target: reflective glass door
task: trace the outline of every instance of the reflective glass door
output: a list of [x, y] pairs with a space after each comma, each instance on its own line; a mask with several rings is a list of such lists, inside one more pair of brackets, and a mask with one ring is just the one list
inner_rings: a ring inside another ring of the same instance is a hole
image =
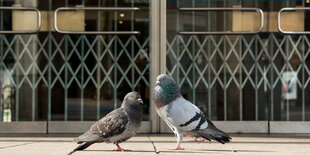
[[[50, 129], [54, 122], [64, 122], [60, 124], [69, 126], [72, 121], [91, 122], [97, 120], [121, 105], [124, 96], [131, 91], [140, 91], [144, 104], [144, 111], [143, 120], [149, 122], [150, 82], [150, 61], [149, 8], [149, 1], [119, 0], [72, 1], [68, 0], [20, 0], [12, 1], [0, 0], [0, 59], [1, 95], [0, 118], [1, 122], [47, 122]], [[17, 10], [20, 8], [27, 8], [30, 10]], [[39, 29], [36, 29], [39, 23]]]
[[[308, 1], [238, 1], [224, 0], [220, 1], [208, 0], [167, 0], [167, 42], [166, 61], [167, 71], [181, 88], [183, 96], [203, 110], [211, 120], [228, 121], [310, 121], [310, 100], [309, 96], [310, 84], [310, 76], [309, 72], [310, 60], [309, 55], [310, 51], [309, 36], [310, 27], [309, 22], [310, 14]], [[292, 31], [292, 34], [285, 34], [278, 31], [278, 10], [288, 7], [298, 8], [307, 6], [309, 10], [286, 10], [281, 13], [281, 27], [287, 31]]]

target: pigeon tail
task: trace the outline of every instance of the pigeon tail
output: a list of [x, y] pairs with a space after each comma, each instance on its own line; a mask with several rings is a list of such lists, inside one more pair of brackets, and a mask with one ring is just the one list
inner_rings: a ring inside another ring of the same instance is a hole
[[100, 139], [101, 138], [97, 136], [99, 135], [93, 134], [89, 129], [88, 131], [81, 135], [72, 141], [79, 143], [77, 144], [80, 144], [86, 142], [96, 141]]
[[212, 139], [220, 143], [224, 144], [230, 142], [231, 137], [229, 137], [229, 135], [224, 132], [220, 130], [215, 127], [212, 128], [208, 127], [208, 128], [200, 130], [197, 131], [197, 134], [202, 137], [210, 141], [210, 139]]
[[70, 155], [76, 151], [78, 151], [83, 150], [87, 148], [91, 145], [95, 143], [94, 141], [90, 142], [86, 142], [82, 144], [81, 144], [68, 154], [69, 155]]

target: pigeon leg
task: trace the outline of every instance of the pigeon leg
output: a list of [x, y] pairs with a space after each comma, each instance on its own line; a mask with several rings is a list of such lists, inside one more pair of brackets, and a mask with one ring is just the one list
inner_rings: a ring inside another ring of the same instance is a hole
[[181, 148], [180, 145], [182, 138], [182, 133], [177, 130], [177, 144], [175, 148], [170, 148], [167, 150], [184, 150], [184, 148]]
[[132, 151], [130, 150], [124, 149], [119, 146], [118, 142], [114, 142], [114, 143], [117, 147], [118, 148], [112, 151], [123, 151], [121, 152], [126, 151]]

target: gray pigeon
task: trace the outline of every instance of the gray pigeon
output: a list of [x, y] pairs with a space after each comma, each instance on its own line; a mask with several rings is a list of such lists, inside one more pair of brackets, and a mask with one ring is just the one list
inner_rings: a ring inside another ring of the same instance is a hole
[[155, 85], [153, 96], [153, 99], [155, 103], [156, 110], [158, 114], [167, 124], [171, 129], [177, 136], [177, 143], [176, 148], [170, 150], [180, 150], [184, 149], [180, 147], [180, 143], [184, 134], [191, 135], [197, 137], [202, 137], [210, 141], [212, 139], [217, 141], [223, 144], [230, 141], [229, 135], [218, 129], [214, 125], [211, 121], [207, 119], [203, 112], [196, 106], [182, 97], [179, 88], [171, 78], [166, 74], [162, 74], [157, 77], [156, 87]]
[[131, 92], [126, 95], [120, 108], [114, 110], [101, 119], [91, 126], [90, 130], [87, 131], [83, 134], [78, 137], [74, 140], [80, 145], [68, 154], [71, 154], [76, 151], [85, 149], [91, 145], [95, 143], [104, 142], [110, 143], [114, 143], [117, 147], [117, 151], [130, 151], [124, 149], [119, 146], [119, 143], [127, 140], [136, 134], [137, 130], [140, 128], [142, 119], [142, 109], [140, 105], [143, 104], [140, 94], [136, 92]]

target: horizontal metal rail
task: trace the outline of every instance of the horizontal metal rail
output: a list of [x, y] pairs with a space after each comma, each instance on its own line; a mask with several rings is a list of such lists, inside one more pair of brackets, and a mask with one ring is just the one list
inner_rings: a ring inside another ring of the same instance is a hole
[[213, 32], [215, 31], [204, 31], [200, 32], [196, 31], [182, 31], [178, 32], [179, 34], [184, 35], [215, 35], [232, 34], [256, 34], [262, 31], [264, 23], [264, 15], [262, 10], [258, 8], [179, 8], [179, 11], [255, 11], [259, 13], [260, 15], [260, 28], [256, 31], [241, 31], [233, 32], [219, 31]]
[[57, 32], [67, 34], [104, 34], [102, 35], [116, 34], [120, 35], [121, 34], [140, 34], [140, 32], [138, 31], [70, 31], [60, 30], [57, 26], [57, 13], [61, 11], [77, 10], [81, 10], [98, 11], [136, 11], [140, 10], [139, 8], [135, 7], [59, 7], [61, 8], [57, 8], [54, 13], [54, 27]]
[[12, 10], [25, 11], [29, 10], [32, 11], [30, 10], [37, 12], [37, 25], [36, 29], [32, 30], [14, 30], [10, 31], [4, 30], [0, 30], [0, 34], [26, 34], [37, 33], [39, 30], [41, 26], [41, 15], [40, 11], [36, 8], [30, 7], [0, 7], [0, 10]]
[[282, 9], [278, 11], [278, 29], [281, 33], [288, 34], [310, 34], [310, 31], [286, 31], [281, 28], [281, 13], [284, 11], [291, 11], [306, 10], [310, 10], [310, 7], [303, 7], [293, 8], [287, 7], [289, 8], [282, 8]]

